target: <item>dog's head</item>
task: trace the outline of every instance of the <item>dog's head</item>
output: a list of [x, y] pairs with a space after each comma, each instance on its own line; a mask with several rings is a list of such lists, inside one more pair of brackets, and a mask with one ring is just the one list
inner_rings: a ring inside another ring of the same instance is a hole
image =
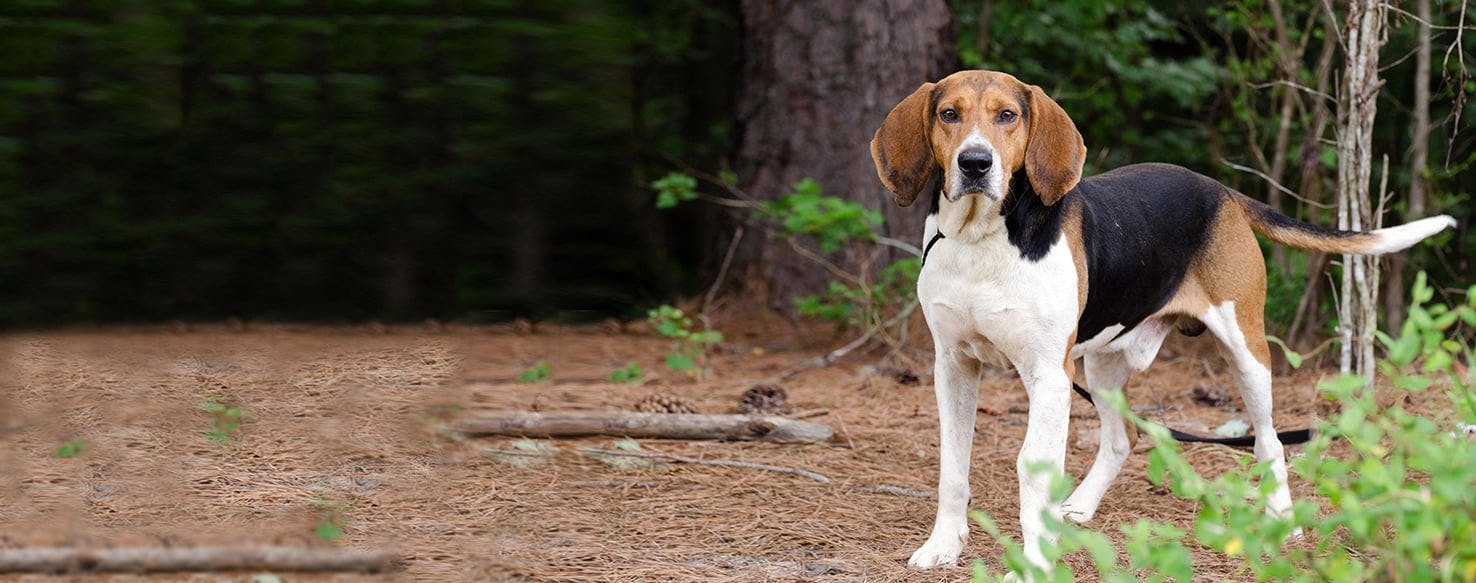
[[935, 178], [941, 180], [943, 195], [955, 202], [966, 196], [982, 194], [997, 202], [1009, 191], [1011, 177], [1023, 167], [1031, 185], [1047, 206], [1054, 204], [1079, 182], [1086, 153], [1082, 138], [1066, 112], [1037, 86], [1028, 85], [1007, 74], [988, 71], [960, 71], [936, 83], [926, 83], [895, 106], [877, 131], [870, 147], [879, 177], [899, 205], [908, 207]]

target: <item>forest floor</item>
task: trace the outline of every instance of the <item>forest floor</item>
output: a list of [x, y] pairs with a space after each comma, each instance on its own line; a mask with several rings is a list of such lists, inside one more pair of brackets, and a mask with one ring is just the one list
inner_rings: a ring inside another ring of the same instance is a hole
[[[729, 338], [711, 362], [712, 376], [699, 382], [660, 365], [670, 344], [641, 325], [558, 327], [184, 325], [9, 334], [0, 340], [0, 548], [47, 545], [171, 545], [260, 543], [395, 550], [405, 558], [402, 572], [377, 576], [315, 576], [288, 580], [785, 581], [954, 581], [967, 579], [975, 558], [998, 572], [1002, 549], [975, 528], [960, 567], [921, 572], [906, 568], [907, 556], [926, 538], [934, 513], [933, 499], [870, 490], [878, 484], [931, 492], [937, 476], [937, 421], [925, 344], [891, 355], [887, 367], [874, 367], [882, 351], [854, 355], [830, 367], [805, 371], [781, 383], [798, 412], [829, 411], [811, 420], [835, 427], [838, 439], [829, 445], [641, 440], [646, 451], [786, 466], [825, 474], [832, 483], [755, 469], [683, 464], [622, 470], [580, 453], [577, 446], [610, 447], [613, 437], [554, 441], [550, 462], [526, 469], [482, 450], [509, 447], [511, 439], [456, 440], [443, 432], [445, 423], [487, 411], [621, 411], [654, 392], [684, 400], [705, 413], [732, 413], [745, 389], [849, 339], [771, 316], [719, 322]], [[1205, 432], [1241, 414], [1223, 365], [1207, 340], [1173, 337], [1154, 368], [1130, 382], [1130, 402], [1177, 429]], [[984, 375], [972, 467], [973, 507], [993, 515], [1005, 532], [1018, 535], [1015, 459], [1024, 430], [1026, 397], [1013, 373], [993, 368]], [[1144, 439], [1090, 525], [1121, 539], [1116, 526], [1146, 517], [1189, 526], [1197, 508], [1152, 486], [1145, 477]], [[1322, 372], [1277, 377], [1277, 425], [1304, 428], [1330, 404], [1313, 402], [1314, 386]], [[1089, 405], [1075, 400], [1066, 469], [1079, 480], [1094, 457], [1097, 423]], [[1213, 475], [1235, 465], [1242, 451], [1196, 444], [1185, 449], [1196, 468]], [[210, 401], [242, 408], [246, 413], [225, 444], [206, 439], [215, 417], [201, 406]], [[1197, 580], [1246, 579], [1213, 552], [1196, 552]], [[632, 360], [654, 377], [641, 386], [606, 382], [608, 372]], [[314, 534], [330, 509], [336, 509], [344, 536], [329, 543]], [[539, 360], [550, 364], [548, 383], [519, 384], [514, 377]], [[1197, 385], [1234, 396], [1230, 405], [1208, 406], [1189, 397]], [[75, 458], [56, 457], [57, 447], [78, 438], [86, 445]], [[1306, 485], [1293, 483], [1294, 496], [1309, 496]], [[1086, 556], [1067, 558], [1085, 568]]]

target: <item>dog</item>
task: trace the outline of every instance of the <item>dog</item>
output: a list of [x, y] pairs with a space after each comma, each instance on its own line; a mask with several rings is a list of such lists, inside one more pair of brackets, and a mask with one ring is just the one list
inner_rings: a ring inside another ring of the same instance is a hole
[[963, 71], [921, 86], [891, 109], [869, 145], [879, 178], [900, 206], [909, 206], [926, 190], [934, 203], [925, 224], [923, 261], [916, 292], [934, 341], [935, 391], [940, 420], [938, 508], [932, 533], [908, 563], [920, 569], [955, 563], [968, 537], [969, 467], [982, 357], [997, 349], [1018, 371], [1029, 399], [1028, 427], [1017, 460], [1023, 552], [1032, 564], [1048, 569], [1041, 546], [1051, 544], [1042, 513], [1083, 523], [1091, 518], [1131, 450], [1127, 427], [1118, 411], [1103, 398], [1093, 399], [1101, 422], [1099, 450], [1089, 472], [1063, 504], [1053, 505], [1048, 494], [1050, 476], [1026, 468], [1064, 468], [1070, 403], [1077, 358], [1082, 361], [1087, 389], [1093, 396], [1122, 390], [1130, 374], [1148, 368], [1171, 330], [1193, 335], [1208, 330], [1223, 346], [1253, 425], [1255, 458], [1269, 462], [1275, 485], [1267, 505], [1269, 513], [1285, 516], [1291, 509], [1283, 447], [1272, 425], [1270, 354], [1264, 334], [1265, 266], [1255, 232], [1279, 244], [1328, 253], [1380, 254], [1401, 250], [1456, 223], [1444, 215], [1368, 232], [1339, 231], [1301, 222], [1193, 171], [1169, 164], [1136, 164], [1082, 179], [1086, 148], [1071, 118], [1042, 89], [997, 71]]

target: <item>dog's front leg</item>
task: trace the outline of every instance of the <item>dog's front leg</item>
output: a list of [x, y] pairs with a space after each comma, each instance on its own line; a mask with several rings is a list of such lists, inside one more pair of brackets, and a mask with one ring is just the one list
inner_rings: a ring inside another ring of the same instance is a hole
[[963, 549], [969, 530], [966, 513], [969, 500], [969, 468], [981, 365], [977, 360], [955, 348], [946, 348], [935, 340], [935, 391], [940, 421], [940, 467], [937, 515], [932, 533], [926, 543], [912, 554], [908, 564], [920, 568], [954, 564]]
[[1053, 473], [1063, 473], [1067, 441], [1071, 391], [1070, 372], [1065, 369], [1073, 364], [1062, 355], [1037, 358], [1028, 363], [1017, 363], [1029, 397], [1028, 427], [1017, 461], [1020, 498], [1020, 517], [1025, 558], [1043, 570], [1050, 567], [1042, 552], [1042, 544], [1055, 544], [1056, 537], [1048, 532], [1043, 516], [1048, 511], [1052, 517], [1061, 518], [1061, 507], [1050, 500], [1050, 484]]

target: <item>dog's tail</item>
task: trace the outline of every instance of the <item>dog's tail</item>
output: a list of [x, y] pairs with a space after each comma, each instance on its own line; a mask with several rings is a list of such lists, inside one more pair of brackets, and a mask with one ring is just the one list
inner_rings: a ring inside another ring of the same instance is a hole
[[1405, 249], [1426, 238], [1456, 224], [1455, 220], [1446, 214], [1421, 219], [1402, 225], [1364, 232], [1336, 230], [1300, 221], [1285, 215], [1270, 206], [1233, 191], [1231, 195], [1245, 211], [1253, 229], [1276, 243], [1298, 248], [1322, 252], [1373, 255], [1396, 252]]

